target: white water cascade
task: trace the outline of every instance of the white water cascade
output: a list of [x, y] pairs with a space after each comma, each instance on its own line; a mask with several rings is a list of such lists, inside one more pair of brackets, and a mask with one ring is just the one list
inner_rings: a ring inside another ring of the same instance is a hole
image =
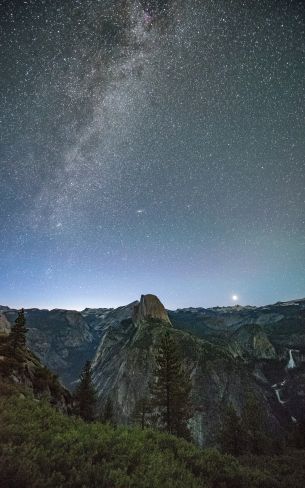
[[288, 369], [292, 369], [296, 367], [296, 364], [293, 358], [292, 353], [293, 350], [291, 348], [289, 351], [289, 361], [287, 367]]
[[280, 404], [285, 404], [286, 402], [281, 399], [280, 394], [280, 390], [281, 389], [277, 388], [275, 389], [275, 393]]
[[280, 385], [276, 384], [272, 385], [272, 389], [273, 388], [277, 398], [278, 402], [282, 405], [288, 402], [283, 400], [282, 401], [280, 394], [282, 388], [279, 386], [281, 386], [283, 382]]
[[[288, 379], [286, 376], [280, 383], [276, 383], [272, 385], [272, 389], [273, 389], [277, 398], [278, 402], [282, 405], [286, 404], [289, 400], [290, 399], [284, 400], [282, 400], [281, 395], [282, 390], [285, 386], [287, 383]], [[289, 359], [288, 363], [286, 367], [288, 369], [293, 369], [297, 367], [297, 365], [293, 357], [293, 352], [297, 352], [298, 353], [300, 351], [293, 349], [289, 349]]]

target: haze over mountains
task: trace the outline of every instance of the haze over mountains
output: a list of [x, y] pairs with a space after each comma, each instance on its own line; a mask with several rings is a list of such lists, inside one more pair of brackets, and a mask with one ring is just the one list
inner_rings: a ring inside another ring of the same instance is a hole
[[[153, 295], [144, 295], [139, 301], [114, 309], [86, 309], [82, 311], [27, 309], [26, 314], [29, 346], [42, 362], [58, 375], [62, 382], [70, 389], [74, 388], [84, 363], [88, 359], [92, 361], [93, 375], [99, 398], [97, 408], [102, 409], [108, 397], [115, 405], [116, 420], [121, 423], [130, 424], [137, 400], [147, 394], [152, 373], [157, 343], [165, 327], [174, 335], [179, 345], [182, 359], [192, 378], [192, 402], [194, 406], [191, 428], [193, 438], [199, 445], [211, 445], [215, 443], [222, 421], [223, 408], [230, 402], [239, 414], [243, 407], [246, 390], [254, 392], [263, 406], [270, 431], [280, 434], [294, 422], [304, 420], [305, 402], [305, 299], [278, 303], [262, 307], [242, 307], [192, 308], [166, 311], [159, 299]], [[0, 331], [7, 333], [17, 314], [16, 310], [0, 306]]]

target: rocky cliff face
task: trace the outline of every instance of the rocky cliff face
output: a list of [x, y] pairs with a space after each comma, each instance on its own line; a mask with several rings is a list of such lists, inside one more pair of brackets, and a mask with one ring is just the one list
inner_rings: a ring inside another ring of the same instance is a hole
[[228, 343], [228, 347], [234, 357], [240, 357], [246, 360], [255, 359], [274, 359], [277, 357], [275, 349], [268, 338], [267, 335], [259, 325], [255, 324], [247, 324], [240, 327], [234, 332], [232, 334]]
[[8, 334], [10, 330], [11, 326], [10, 322], [8, 320], [3, 312], [5, 311], [0, 310], [0, 334]]
[[14, 357], [9, 346], [9, 336], [2, 334], [0, 337], [0, 396], [9, 393], [31, 394], [37, 399], [46, 399], [54, 406], [66, 413], [72, 412], [72, 397], [69, 391], [61, 384], [56, 375], [46, 368], [40, 361], [28, 348], [23, 351], [18, 351], [18, 358]]
[[271, 407], [276, 401], [273, 391], [263, 382], [257, 380], [251, 368], [243, 361], [234, 359], [229, 350], [168, 326], [168, 322], [154, 317], [138, 320], [138, 308], [137, 306], [132, 320], [125, 320], [120, 327], [110, 328], [105, 335], [98, 349], [93, 362], [93, 375], [95, 384], [99, 393], [99, 408], [102, 409], [109, 396], [113, 401], [118, 422], [127, 423], [131, 422], [137, 400], [149, 394], [149, 385], [154, 367], [156, 349], [162, 334], [165, 328], [173, 334], [180, 348], [183, 361], [192, 378], [192, 402], [194, 406], [194, 413], [190, 426], [194, 438], [199, 445], [212, 445], [216, 442], [223, 415], [224, 406], [231, 402], [239, 413], [242, 409], [246, 390], [255, 392], [264, 405], [270, 428], [280, 430], [281, 415]]
[[241, 306], [229, 307], [217, 307], [209, 309], [198, 308], [180, 309], [169, 312], [169, 317], [174, 327], [183, 330], [187, 330], [199, 337], [206, 338], [215, 342], [221, 342], [225, 344], [232, 334], [242, 326], [255, 324], [261, 327], [261, 329], [278, 352], [285, 354], [290, 347], [299, 348], [305, 348], [305, 299], [286, 302], [281, 302], [271, 305], [260, 307]]
[[[30, 348], [40, 359], [46, 366], [59, 375], [64, 384], [68, 387], [73, 388], [73, 383], [78, 377], [85, 361], [91, 359], [97, 347], [99, 339], [98, 335], [90, 327], [80, 312], [56, 309], [51, 311], [34, 309], [29, 309], [25, 311], [28, 330], [28, 344]], [[17, 316], [17, 310], [9, 309], [2, 312], [2, 321], [6, 326], [6, 331], [14, 322]]]
[[[131, 317], [135, 306], [140, 302], [136, 301], [126, 306], [110, 309], [101, 308], [97, 309], [86, 309], [82, 312], [57, 309], [51, 310], [27, 309], [25, 313], [28, 330], [28, 344], [30, 348], [40, 359], [45, 365], [58, 375], [66, 386], [73, 390], [85, 362], [92, 359], [106, 331], [111, 327], [115, 328], [119, 326], [123, 320]], [[0, 333], [7, 334], [16, 319], [18, 311], [7, 307], [0, 306]]]
[[[152, 295], [144, 295], [140, 300], [116, 309], [86, 309], [82, 312], [59, 310], [48, 311], [35, 309], [26, 311], [30, 348], [72, 388], [86, 359], [93, 360], [94, 379], [99, 392], [99, 405], [101, 409], [108, 396], [113, 399], [119, 420], [126, 423], [130, 421], [136, 400], [146, 393], [154, 365], [155, 349], [159, 337], [165, 326], [175, 336], [180, 346], [183, 359], [192, 376], [195, 411], [192, 424], [194, 438], [202, 445], [211, 444], [221, 423], [223, 406], [229, 401], [240, 411], [247, 388], [254, 390], [264, 405], [270, 428], [278, 429], [304, 417], [305, 407], [305, 299], [262, 307], [192, 308], [174, 311], [166, 311], [158, 298]], [[0, 306], [0, 325], [4, 334], [16, 318], [17, 312]]]
[[150, 294], [142, 295], [139, 303], [134, 306], [132, 317], [134, 323], [137, 324], [149, 320], [159, 320], [171, 326], [171, 323], [166, 310], [163, 305], [160, 301], [157, 296]]

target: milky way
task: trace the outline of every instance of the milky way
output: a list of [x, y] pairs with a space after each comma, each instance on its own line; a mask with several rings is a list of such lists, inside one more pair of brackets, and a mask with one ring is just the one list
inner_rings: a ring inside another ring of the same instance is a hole
[[28, 1], [1, 1], [1, 80], [0, 213], [0, 303], [15, 306], [27, 306], [81, 308], [85, 306], [114, 306], [127, 303], [148, 292], [156, 293], [168, 307], [209, 306], [236, 303], [235, 295], [241, 304], [259, 304], [305, 296], [305, 56], [305, 6], [303, 1], [136, 1]]

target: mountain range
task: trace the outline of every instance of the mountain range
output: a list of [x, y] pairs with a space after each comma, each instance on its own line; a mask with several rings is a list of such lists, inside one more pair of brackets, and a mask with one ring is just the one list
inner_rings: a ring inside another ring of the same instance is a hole
[[[193, 413], [190, 425], [193, 438], [200, 446], [215, 445], [222, 424], [224, 408], [230, 403], [239, 415], [243, 409], [246, 392], [253, 392], [264, 408], [269, 431], [281, 436], [293, 423], [304, 420], [305, 408], [305, 299], [283, 302], [261, 307], [245, 306], [179, 309], [174, 311], [166, 310], [158, 298], [153, 295], [142, 295], [140, 300], [115, 309], [100, 308], [77, 311], [55, 309], [51, 310], [26, 309], [29, 347], [48, 368], [58, 375], [62, 383], [72, 391], [76, 385], [85, 360], [91, 360], [94, 381], [98, 394], [98, 409], [102, 410], [108, 398], [112, 400], [117, 421], [127, 425], [131, 422], [137, 401], [147, 394], [153, 371], [155, 354], [159, 339], [165, 328], [174, 336], [179, 347], [182, 360], [191, 377]], [[0, 331], [4, 334], [8, 333], [17, 316], [17, 310], [0, 305]]]

